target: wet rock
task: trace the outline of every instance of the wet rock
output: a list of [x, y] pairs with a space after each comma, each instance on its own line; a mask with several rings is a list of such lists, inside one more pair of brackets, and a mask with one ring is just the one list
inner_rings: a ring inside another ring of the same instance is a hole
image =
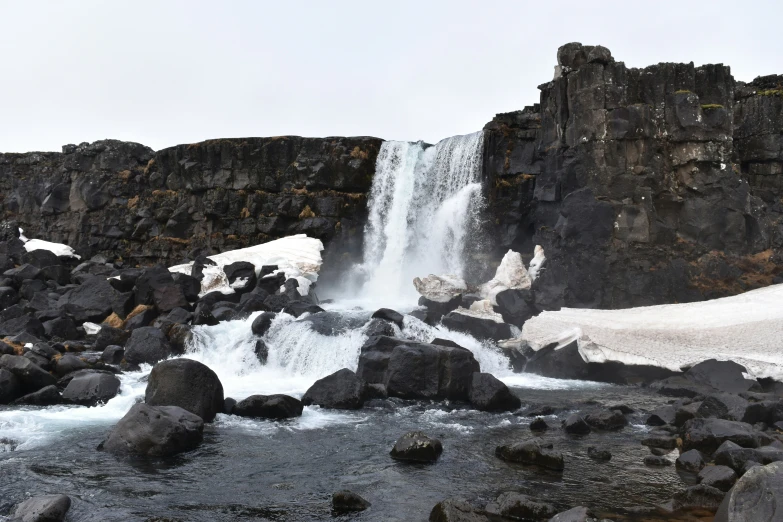
[[721, 491], [728, 492], [738, 479], [737, 473], [729, 467], [720, 465], [716, 465], [714, 466], [706, 466], [699, 472], [698, 477], [699, 483], [719, 489]]
[[701, 484], [689, 487], [685, 490], [674, 495], [674, 507], [686, 510], [701, 510], [712, 513], [717, 511], [724, 497], [724, 492], [708, 485]]
[[178, 307], [186, 307], [188, 303], [180, 286], [176, 284], [171, 273], [166, 267], [159, 265], [154, 267], [146, 269], [137, 279], [134, 289], [137, 304], [154, 305], [161, 312], [168, 312]]
[[309, 302], [301, 300], [292, 301], [285, 305], [282, 311], [285, 313], [298, 317], [306, 313], [313, 314], [324, 311], [322, 308]]
[[749, 462], [755, 462], [764, 465], [778, 461], [783, 461], [783, 450], [771, 445], [760, 448], [744, 448], [731, 441], [726, 441], [713, 453], [713, 458], [716, 464], [728, 466], [739, 474], [743, 473], [747, 468]]
[[531, 291], [528, 289], [523, 290], [515, 289], [508, 289], [500, 292], [494, 297], [497, 303], [496, 311], [501, 314], [505, 322], [521, 328], [528, 319], [537, 313], [532, 303], [533, 299]]
[[654, 448], [666, 451], [667, 453], [673, 450], [677, 447], [677, 438], [666, 432], [651, 432], [646, 438], [642, 439], [641, 444], [650, 448]]
[[749, 424], [719, 419], [693, 419], [685, 423], [684, 428], [683, 446], [684, 450], [697, 449], [707, 454], [713, 454], [723, 442], [729, 440], [743, 447], [758, 447], [758, 441], [757, 436]]
[[747, 404], [745, 410], [742, 415], [741, 421], [751, 424], [755, 424], [761, 422], [772, 425], [783, 420], [783, 400], [767, 400], [759, 402]]
[[696, 410], [695, 416], [705, 418], [719, 418], [729, 420], [741, 420], [748, 406], [748, 401], [736, 395], [728, 394], [720, 394], [718, 395], [712, 395], [705, 397]]
[[103, 373], [86, 373], [74, 377], [68, 384], [63, 392], [62, 397], [65, 401], [70, 403], [88, 406], [94, 406], [100, 403], [105, 403], [116, 396], [120, 388], [120, 381], [116, 376]]
[[495, 501], [488, 504], [486, 508], [487, 513], [517, 520], [540, 520], [549, 518], [557, 513], [556, 509], [550, 504], [534, 500], [527, 496], [519, 493], [511, 492], [504, 492]]
[[372, 319], [364, 329], [365, 333], [368, 337], [381, 336], [388, 336], [392, 337], [396, 334], [392, 323], [381, 319]]
[[732, 361], [719, 361], [712, 359], [697, 364], [692, 367], [685, 373], [685, 377], [695, 383], [700, 385], [704, 385], [721, 391], [734, 394], [749, 391], [761, 391], [760, 384], [754, 379], [746, 379], [743, 374], [747, 374], [747, 369], [743, 366]]
[[264, 366], [267, 362], [269, 353], [269, 349], [266, 343], [261, 339], [257, 339], [255, 345], [254, 349], [254, 353], [258, 361]]
[[279, 394], [266, 396], [262, 395], [253, 395], [237, 403], [233, 409], [232, 414], [244, 417], [248, 417], [270, 419], [284, 419], [301, 416], [303, 408], [302, 402], [290, 396]]
[[372, 504], [357, 494], [346, 490], [342, 490], [333, 494], [332, 499], [332, 510], [337, 513], [359, 512], [368, 509]]
[[143, 327], [134, 329], [125, 347], [125, 360], [131, 364], [154, 364], [168, 357], [172, 354], [171, 346], [164, 334], [159, 329], [152, 327]]
[[663, 456], [649, 455], [644, 458], [643, 462], [645, 465], [653, 467], [662, 467], [669, 466], [672, 464], [670, 460]]
[[7, 354], [0, 356], [0, 367], [12, 373], [19, 381], [21, 385], [21, 391], [24, 393], [31, 393], [47, 386], [56, 384], [56, 380], [54, 376], [43, 370], [24, 357]]
[[115, 365], [120, 364], [124, 357], [125, 350], [122, 346], [110, 345], [105, 348], [101, 356], [100, 360], [105, 363]]
[[491, 339], [497, 341], [512, 338], [511, 331], [509, 324], [503, 323], [499, 323], [493, 320], [475, 317], [454, 311], [449, 313], [443, 317], [441, 321], [443, 325], [450, 330], [467, 333], [478, 339]]
[[118, 455], [132, 454], [155, 457], [164, 457], [196, 448], [202, 440], [204, 423], [200, 417], [176, 406], [152, 406], [145, 404], [136, 404], [130, 410], [116, 425], [102, 446], [106, 451]]
[[72, 318], [65, 316], [67, 317], [58, 317], [42, 323], [44, 330], [45, 336], [50, 339], [56, 338], [64, 340], [78, 339], [80, 335]]
[[692, 473], [699, 473], [704, 468], [706, 464], [704, 456], [700, 451], [694, 449], [683, 452], [676, 460], [675, 463], [676, 469]]
[[224, 399], [223, 409], [222, 412], [226, 414], [232, 414], [233, 410], [237, 403], [238, 402], [234, 399], [229, 397]]
[[56, 375], [61, 377], [73, 372], [89, 368], [89, 364], [88, 364], [78, 356], [68, 353], [56, 360], [54, 371]]
[[549, 429], [549, 426], [543, 418], [537, 416], [530, 424], [530, 430], [536, 432], [543, 432]]
[[150, 326], [158, 316], [158, 311], [153, 306], [143, 305], [134, 309], [134, 312], [128, 316], [124, 323], [124, 328], [131, 332], [137, 329]]
[[613, 431], [620, 430], [629, 424], [624, 414], [618, 410], [607, 410], [609, 411], [592, 412], [584, 417], [585, 422], [592, 428], [594, 429], [606, 431]]
[[507, 386], [492, 375], [488, 373], [480, 373], [478, 372], [473, 374], [469, 397], [471, 405], [475, 408], [482, 411], [515, 411], [521, 407], [521, 400], [515, 395], [511, 391]]
[[590, 426], [580, 414], [571, 414], [562, 423], [563, 428], [566, 433], [577, 435], [585, 435], [591, 432]]
[[463, 500], [459, 499], [447, 499], [437, 504], [430, 513], [429, 522], [489, 522], [489, 519], [483, 514], [473, 508], [470, 504]]
[[17, 377], [12, 373], [4, 368], [0, 368], [0, 404], [7, 404], [19, 397], [21, 394], [21, 384]]
[[544, 444], [535, 440], [529, 440], [507, 445], [501, 445], [496, 448], [496, 456], [506, 461], [539, 466], [561, 472], [564, 468], [564, 459], [562, 453], [554, 450], [552, 444]]
[[559, 513], [550, 519], [549, 522], [598, 522], [597, 518], [593, 517], [588, 508], [583, 506], [579, 506], [570, 509], [564, 512]]
[[248, 291], [254, 288], [257, 282], [255, 270], [255, 267], [252, 263], [244, 261], [239, 261], [224, 266], [223, 270], [228, 280], [229, 284], [233, 286], [235, 285], [239, 286], [238, 280], [243, 280], [244, 284], [241, 288], [241, 290]]
[[270, 327], [272, 322], [277, 314], [273, 312], [261, 312], [253, 321], [251, 327], [253, 334], [258, 336], [262, 336], [266, 334]]
[[396, 460], [429, 463], [434, 462], [438, 459], [442, 452], [442, 443], [437, 439], [433, 439], [421, 432], [415, 431], [407, 433], [398, 439], [390, 453], [391, 457]]
[[677, 411], [676, 408], [670, 405], [666, 405], [656, 409], [648, 417], [645, 422], [648, 426], [661, 426], [674, 423], [675, 417]]
[[315, 404], [325, 408], [342, 409], [359, 409], [364, 405], [366, 383], [352, 371], [347, 369], [342, 369], [315, 382], [306, 392], [302, 398], [302, 404], [306, 406]]
[[62, 522], [66, 519], [66, 515], [71, 505], [71, 500], [67, 495], [58, 494], [56, 495], [50, 495], [36, 496], [26, 500], [18, 505], [14, 513], [12, 521], [17, 522]]
[[145, 402], [152, 406], [177, 406], [197, 415], [206, 422], [211, 422], [219, 412], [223, 411], [224, 393], [222, 385], [217, 375], [209, 367], [199, 362], [184, 358], [163, 361], [155, 365], [150, 373], [145, 395]]
[[590, 446], [587, 450], [588, 457], [594, 460], [601, 461], [607, 461], [611, 460], [612, 456], [611, 452], [608, 450], [602, 450], [592, 446]]
[[96, 277], [89, 278], [78, 286], [70, 290], [60, 297], [57, 303], [58, 309], [70, 316], [78, 323], [82, 323], [86, 321], [100, 322], [112, 313], [112, 303], [117, 292], [104, 277]]
[[403, 328], [403, 322], [404, 316], [394, 310], [386, 308], [382, 308], [375, 311], [371, 317], [385, 320], [395, 324], [400, 328]]
[[97, 351], [103, 351], [107, 346], [114, 345], [124, 346], [130, 336], [130, 333], [124, 330], [106, 325], [102, 325], [100, 330], [96, 338], [94, 348]]
[[741, 522], [774, 521], [783, 519], [783, 462], [776, 462], [765, 466], [756, 466], [746, 472], [737, 482], [724, 498], [715, 517], [714, 522]]
[[59, 404], [63, 402], [59, 391], [55, 385], [49, 385], [35, 392], [22, 396], [11, 403], [15, 405], [26, 405], [47, 406]]

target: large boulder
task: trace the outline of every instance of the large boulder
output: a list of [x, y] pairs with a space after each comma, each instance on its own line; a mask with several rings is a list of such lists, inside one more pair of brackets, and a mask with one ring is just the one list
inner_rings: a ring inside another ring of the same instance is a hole
[[550, 504], [534, 500], [526, 495], [514, 492], [504, 492], [495, 501], [488, 504], [486, 510], [488, 513], [516, 520], [542, 520], [550, 518], [557, 513], [556, 509]]
[[731, 441], [743, 447], [754, 448], [759, 445], [758, 436], [750, 425], [746, 423], [716, 419], [705, 419], [695, 418], [686, 422], [683, 428], [683, 446], [684, 450], [696, 449], [707, 454], [711, 454], [716, 451], [721, 444], [726, 441]]
[[146, 403], [153, 406], [178, 406], [200, 417], [206, 422], [211, 422], [223, 408], [224, 398], [224, 393], [222, 385], [217, 375], [208, 367], [202, 363], [189, 359], [181, 358], [161, 362], [155, 365], [150, 374], [145, 394]]
[[153, 303], [160, 312], [167, 312], [179, 307], [186, 307], [188, 303], [181, 287], [175, 281], [170, 271], [161, 265], [146, 270], [137, 278], [134, 290], [137, 304], [152, 305]]
[[265, 335], [271, 326], [272, 321], [273, 321], [277, 314], [273, 312], [263, 312], [254, 319], [252, 324], [251, 329], [254, 335], [261, 336]]
[[4, 368], [0, 368], [0, 404], [7, 404], [19, 397], [21, 394], [21, 384], [18, 378], [12, 373]]
[[177, 406], [152, 406], [145, 404], [136, 404], [116, 425], [102, 446], [108, 452], [119, 455], [139, 455], [157, 457], [163, 457], [194, 449], [202, 441], [204, 424], [201, 418]]
[[498, 341], [511, 338], [512, 336], [510, 325], [503, 322], [497, 322], [496, 320], [469, 315], [462, 309], [451, 312], [442, 318], [442, 325], [451, 330], [467, 333], [478, 339], [490, 339]]
[[241, 401], [235, 405], [231, 412], [232, 414], [244, 417], [271, 419], [286, 419], [301, 416], [303, 409], [302, 402], [290, 396], [278, 394], [266, 396], [262, 395], [253, 395]]
[[53, 495], [45, 495], [33, 497], [24, 501], [17, 506], [11, 522], [61, 522], [66, 519], [66, 515], [71, 505], [71, 500], [68, 496], [60, 494]]
[[696, 364], [685, 372], [685, 377], [696, 384], [710, 387], [728, 393], [739, 393], [749, 391], [760, 391], [760, 384], [754, 379], [749, 379], [745, 378], [747, 371], [745, 367], [732, 361], [719, 361], [711, 359]]
[[224, 266], [223, 270], [230, 285], [242, 291], [248, 291], [253, 289], [257, 283], [255, 267], [252, 263], [244, 261], [239, 261]]
[[475, 509], [467, 502], [461, 499], [448, 499], [439, 503], [432, 509], [428, 521], [431, 522], [489, 522], [489, 518], [479, 511]]
[[423, 462], [429, 463], [434, 462], [438, 459], [441, 454], [443, 449], [440, 440], [428, 437], [425, 433], [417, 431], [407, 433], [398, 439], [391, 451], [390, 455], [393, 459], [402, 461]]
[[26, 405], [45, 406], [56, 405], [62, 403], [62, 398], [58, 388], [54, 385], [50, 385], [23, 396], [15, 400], [12, 404], [17, 405]]
[[346, 490], [342, 490], [333, 494], [332, 501], [332, 510], [337, 514], [342, 513], [357, 512], [367, 510], [372, 504], [357, 494]]
[[545, 444], [533, 439], [506, 445], [497, 446], [496, 451], [496, 456], [505, 461], [539, 466], [556, 471], [562, 471], [564, 468], [564, 459], [562, 453], [554, 450], [552, 444]]
[[729, 491], [738, 479], [737, 473], [729, 467], [720, 465], [716, 465], [714, 466], [708, 466], [704, 468], [699, 472], [698, 477], [699, 483], [710, 486], [725, 492]]
[[114, 327], [104, 324], [99, 331], [94, 344], [94, 350], [101, 351], [111, 345], [124, 346], [130, 336], [130, 333], [122, 329]]
[[520, 398], [513, 394], [506, 385], [490, 374], [477, 372], [473, 374], [469, 397], [471, 405], [479, 410], [486, 411], [514, 411], [520, 408], [521, 404]]
[[5, 354], [0, 357], [0, 367], [13, 374], [19, 381], [22, 393], [31, 393], [47, 386], [56, 384], [56, 378], [33, 363], [25, 357]]
[[315, 382], [306, 392], [302, 398], [302, 404], [306, 406], [314, 404], [325, 408], [342, 409], [358, 409], [363, 406], [366, 394], [366, 383], [352, 371], [348, 369], [342, 369]]
[[67, 402], [88, 406], [94, 406], [100, 403], [106, 403], [118, 394], [121, 384], [119, 379], [114, 374], [99, 372], [91, 372], [77, 375], [69, 382], [62, 395], [63, 399]]
[[169, 342], [166, 337], [160, 329], [152, 327], [140, 327], [133, 331], [125, 347], [125, 360], [131, 364], [154, 364], [172, 355], [172, 350]]
[[625, 416], [621, 411], [615, 409], [613, 410], [606, 410], [591, 412], [584, 417], [585, 422], [592, 428], [597, 430], [610, 431], [620, 430], [629, 424]]
[[777, 462], [764, 466], [756, 466], [747, 471], [736, 483], [724, 498], [714, 518], [714, 522], [770, 522], [783, 520], [783, 462]]
[[80, 285], [68, 291], [60, 297], [56, 306], [79, 323], [90, 321], [99, 323], [112, 313], [112, 305], [117, 292], [104, 277], [91, 276]]
[[481, 370], [471, 351], [460, 347], [436, 345], [406, 341], [384, 336], [370, 338], [362, 348], [356, 375], [369, 384], [381, 384], [385, 386], [389, 395], [406, 399], [435, 399], [468, 400], [473, 374]]
[[374, 312], [371, 318], [375, 319], [376, 318], [385, 320], [395, 324], [400, 328], [403, 328], [403, 324], [404, 316], [398, 312], [394, 310], [386, 308], [381, 308]]

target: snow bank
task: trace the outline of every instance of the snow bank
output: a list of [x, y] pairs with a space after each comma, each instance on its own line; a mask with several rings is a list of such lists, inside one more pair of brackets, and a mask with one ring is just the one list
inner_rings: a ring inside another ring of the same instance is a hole
[[29, 239], [23, 235], [23, 229], [19, 229], [20, 234], [20, 238], [24, 243], [25, 250], [29, 252], [36, 250], [47, 250], [58, 256], [65, 257], [72, 257], [77, 259], [81, 259], [81, 256], [77, 255], [74, 249], [67, 245], [63, 244], [49, 242], [37, 239]]
[[738, 295], [704, 302], [643, 307], [619, 310], [563, 309], [557, 312], [545, 312], [525, 322], [521, 338], [535, 350], [553, 343], [563, 346], [576, 340], [583, 359], [588, 362], [617, 361], [626, 364], [647, 364], [678, 371], [684, 366], [689, 366], [708, 359], [731, 360], [743, 365], [755, 378], [771, 378], [783, 382], [783, 285], [775, 285]]
[[[487, 282], [479, 286], [479, 295], [485, 299], [490, 301], [492, 305], [497, 305], [496, 297], [498, 293], [510, 289], [530, 289], [533, 280], [525, 267], [520, 253], [509, 250], [504, 256], [493, 278]], [[543, 249], [537, 245], [536, 253], [540, 252], [543, 257]]]
[[438, 276], [432, 274], [422, 279], [417, 277], [413, 279], [413, 283], [418, 293], [430, 301], [445, 303], [450, 301], [459, 295], [467, 291], [467, 284], [463, 279], [456, 275], [446, 275]]
[[[207, 257], [217, 265], [204, 267], [204, 278], [202, 282], [202, 296], [212, 291], [219, 291], [226, 294], [234, 293], [234, 289], [229, 284], [222, 267], [240, 261], [250, 262], [255, 266], [257, 276], [264, 265], [278, 265], [278, 270], [274, 273], [283, 272], [287, 279], [294, 278], [299, 282], [298, 292], [302, 295], [307, 295], [310, 285], [317, 280], [322, 261], [321, 253], [324, 244], [318, 239], [309, 237], [303, 234], [298, 234], [251, 247], [229, 251]], [[169, 271], [187, 274], [191, 273], [192, 263], [169, 267]]]

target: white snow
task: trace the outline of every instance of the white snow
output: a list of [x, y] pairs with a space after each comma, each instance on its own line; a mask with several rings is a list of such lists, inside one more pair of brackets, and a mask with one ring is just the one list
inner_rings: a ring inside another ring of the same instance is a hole
[[495, 276], [487, 282], [479, 286], [479, 295], [485, 299], [490, 301], [492, 305], [497, 305], [496, 298], [497, 294], [508, 289], [529, 289], [532, 284], [532, 280], [524, 264], [520, 253], [509, 250], [504, 256], [496, 271]]
[[489, 300], [480, 300], [482, 301], [477, 301], [471, 304], [469, 309], [466, 309], [460, 306], [454, 311], [457, 313], [472, 317], [491, 320], [498, 323], [502, 323], [504, 322], [501, 314], [495, 312]]
[[[264, 265], [278, 265], [278, 270], [274, 273], [283, 272], [287, 279], [294, 278], [299, 282], [298, 292], [302, 295], [307, 295], [310, 285], [316, 281], [322, 262], [321, 253], [324, 244], [318, 239], [308, 237], [302, 233], [246, 248], [229, 251], [207, 257], [217, 264], [204, 267], [200, 297], [212, 291], [219, 291], [225, 294], [234, 293], [235, 289], [230, 286], [223, 270], [224, 266], [240, 261], [250, 262], [255, 266], [257, 276]], [[168, 271], [190, 274], [193, 263], [171, 266]]]
[[544, 312], [524, 323], [521, 339], [536, 350], [556, 342], [562, 347], [576, 339], [582, 358], [588, 362], [617, 361], [626, 364], [647, 364], [678, 371], [684, 366], [689, 366], [708, 359], [731, 360], [743, 365], [753, 377], [783, 381], [783, 285], [774, 285], [735, 296], [695, 303], [663, 305], [616, 310], [601, 310], [564, 308], [556, 312]]
[[417, 277], [413, 280], [414, 286], [419, 294], [431, 301], [443, 303], [449, 302], [457, 296], [467, 291], [467, 285], [463, 278], [456, 275], [450, 274], [438, 276], [431, 274], [422, 279]]
[[536, 280], [539, 271], [541, 270], [542, 266], [546, 260], [543, 247], [536, 245], [534, 252], [534, 257], [531, 261], [528, 270], [528, 274], [532, 282]]
[[74, 249], [67, 245], [63, 244], [50, 242], [38, 239], [29, 239], [25, 237], [21, 228], [19, 228], [20, 238], [25, 244], [24, 246], [26, 251], [30, 252], [36, 250], [47, 250], [58, 256], [65, 257], [72, 257], [77, 259], [81, 259], [81, 256], [77, 255]]
[[94, 323], [90, 322], [86, 322], [82, 325], [87, 335], [97, 335], [100, 331], [102, 327], [101, 325]]

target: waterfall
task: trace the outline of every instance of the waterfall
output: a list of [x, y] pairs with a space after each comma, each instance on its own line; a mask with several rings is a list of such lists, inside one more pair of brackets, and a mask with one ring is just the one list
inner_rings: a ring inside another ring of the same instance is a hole
[[465, 270], [465, 251], [469, 233], [477, 222], [483, 201], [480, 181], [483, 146], [483, 132], [444, 139], [434, 146], [417, 143], [388, 141], [383, 143], [376, 162], [376, 171], [369, 200], [369, 217], [365, 232], [364, 262], [359, 268], [366, 280], [360, 293], [369, 298], [382, 296], [385, 302], [414, 303], [417, 295], [412, 285], [413, 277], [431, 274], [452, 274], [463, 275]]

